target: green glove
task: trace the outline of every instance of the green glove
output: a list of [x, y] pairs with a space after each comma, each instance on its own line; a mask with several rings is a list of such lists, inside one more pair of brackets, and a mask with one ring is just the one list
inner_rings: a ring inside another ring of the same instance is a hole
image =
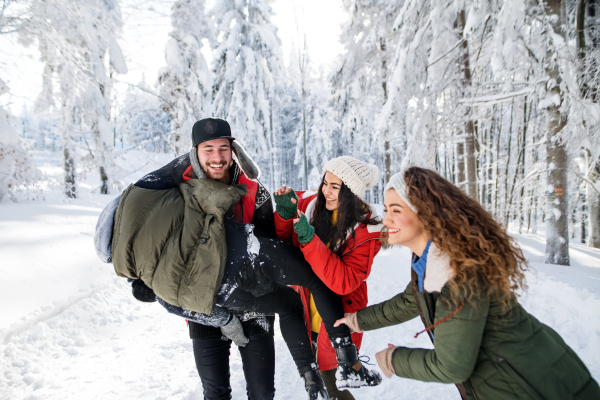
[[314, 237], [315, 231], [314, 227], [310, 225], [305, 214], [302, 212], [300, 218], [298, 222], [294, 224], [294, 229], [298, 236], [298, 241], [302, 244], [306, 244], [310, 242]]
[[[276, 204], [276, 210], [280, 216], [284, 219], [288, 220], [296, 217], [299, 198], [298, 198], [293, 189], [288, 193], [280, 195], [274, 195], [274, 199]], [[291, 202], [292, 197], [296, 200], [295, 204]]]

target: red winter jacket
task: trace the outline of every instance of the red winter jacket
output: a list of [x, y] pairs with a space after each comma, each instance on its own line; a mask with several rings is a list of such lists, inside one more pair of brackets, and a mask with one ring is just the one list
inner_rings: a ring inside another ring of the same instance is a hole
[[[296, 234], [293, 229], [293, 219], [285, 220], [275, 211], [275, 227], [278, 238], [298, 246], [302, 251], [306, 260], [311, 266], [316, 275], [334, 292], [341, 295], [345, 313], [353, 313], [367, 306], [368, 300], [366, 279], [368, 278], [374, 258], [381, 248], [381, 243], [379, 239], [382, 225], [362, 225], [354, 227], [355, 233], [354, 239], [349, 241], [340, 258], [335, 254], [315, 235], [309, 243], [303, 245], [298, 242]], [[322, 323], [318, 339], [318, 362], [320, 370], [329, 370], [337, 367], [337, 357]], [[298, 208], [307, 215], [308, 221], [312, 219], [317, 196], [315, 192], [297, 192], [299, 199]], [[305, 319], [309, 335], [311, 331], [309, 312], [310, 294], [308, 289], [298, 286], [292, 286], [301, 296], [304, 307]], [[359, 349], [362, 341], [362, 333], [353, 333], [352, 340]]]

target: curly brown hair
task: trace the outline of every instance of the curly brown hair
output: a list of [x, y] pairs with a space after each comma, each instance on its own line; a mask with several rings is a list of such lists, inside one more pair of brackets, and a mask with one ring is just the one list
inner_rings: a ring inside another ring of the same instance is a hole
[[418, 217], [433, 243], [450, 256], [450, 264], [456, 276], [448, 282], [451, 297], [450, 302], [456, 305], [463, 300], [470, 302], [482, 295], [504, 307], [508, 307], [515, 298], [517, 290], [527, 289], [524, 272], [528, 269], [526, 260], [516, 242], [496, 220], [475, 200], [466, 195], [463, 191], [432, 170], [416, 167], [409, 167], [404, 174], [408, 199], [416, 208]]

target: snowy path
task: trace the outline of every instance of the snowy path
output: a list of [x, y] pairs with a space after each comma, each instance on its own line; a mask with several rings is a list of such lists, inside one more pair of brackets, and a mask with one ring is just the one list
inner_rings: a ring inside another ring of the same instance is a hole
[[[3, 203], [0, 207], [0, 248], [1, 260], [0, 302], [2, 309], [0, 328], [0, 399], [202, 399], [202, 390], [194, 365], [190, 341], [183, 321], [165, 312], [158, 305], [138, 303], [130, 294], [130, 288], [124, 280], [116, 277], [110, 265], [103, 264], [95, 258], [91, 237], [96, 218], [106, 199], [100, 197], [69, 204], [17, 204]], [[583, 359], [596, 379], [600, 378], [600, 295], [595, 280], [600, 251], [574, 246], [571, 257], [579, 263], [585, 255], [585, 264], [576, 266], [577, 273], [562, 267], [533, 263], [538, 275], [530, 275], [530, 292], [521, 301], [538, 319], [556, 329]], [[409, 278], [407, 250], [393, 249], [381, 253], [376, 259], [369, 282], [371, 304], [382, 301], [403, 290]], [[459, 399], [456, 390], [452, 385], [430, 384], [396, 378], [385, 380], [380, 387], [352, 391], [358, 399], [397, 399], [422, 398]], [[400, 326], [366, 333], [362, 353], [372, 357], [388, 343], [416, 347], [432, 347], [425, 335], [413, 340], [414, 333], [422, 329], [420, 321], [414, 320]], [[304, 389], [281, 335], [276, 331], [276, 399], [306, 399]], [[233, 399], [245, 399], [245, 386], [239, 354], [234, 347], [231, 358]], [[534, 260], [539, 247], [534, 236], [530, 243], [520, 239], [528, 256]]]

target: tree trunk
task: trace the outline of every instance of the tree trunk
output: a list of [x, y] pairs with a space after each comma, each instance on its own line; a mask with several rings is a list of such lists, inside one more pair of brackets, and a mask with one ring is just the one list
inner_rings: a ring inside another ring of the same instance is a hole
[[[389, 132], [386, 128], [384, 140], [384, 184], [388, 183], [392, 175], [391, 168], [392, 159], [391, 154], [392, 150], [389, 136]], [[386, 55], [385, 57], [386, 47], [385, 38], [381, 37], [380, 40], [380, 48], [383, 54], [382, 59], [381, 69], [380, 73], [382, 82], [381, 81], [383, 92], [383, 104], [387, 103], [388, 98], [387, 87], [387, 76]]]
[[65, 181], [65, 193], [67, 197], [72, 198], [77, 198], [76, 192], [75, 165], [74, 161], [70, 147], [67, 143], [68, 139], [64, 139], [63, 150], [64, 159]]
[[[594, 170], [588, 176], [591, 183], [587, 183], [587, 190], [586, 194], [588, 205], [589, 233], [587, 243], [589, 247], [600, 248], [600, 193], [597, 192], [600, 190], [600, 163], [595, 162]], [[594, 184], [595, 188], [590, 184]]]
[[299, 65], [301, 84], [301, 102], [302, 112], [303, 134], [303, 149], [304, 183], [304, 189], [308, 191], [308, 162], [307, 149], [306, 104], [306, 91], [305, 89], [307, 69], [307, 50], [306, 35], [304, 35], [304, 46], [302, 51], [299, 51]]
[[68, 110], [69, 105], [67, 100], [67, 96], [64, 96], [64, 100], [62, 105], [63, 125], [63, 145], [65, 188], [65, 195], [70, 198], [77, 198], [76, 185], [76, 174], [75, 161], [73, 157], [74, 153], [72, 149], [71, 142], [72, 140], [70, 135], [73, 129], [73, 116], [74, 110]]
[[460, 142], [456, 144], [456, 185], [460, 188], [466, 191], [465, 182], [465, 159], [464, 154], [465, 152], [464, 147], [464, 143]]
[[[591, 87], [588, 82], [588, 79], [594, 79], [598, 65], [598, 60], [586, 59], [585, 26], [585, 15], [587, 10], [588, 15], [592, 18], [596, 16], [596, 5], [593, 1], [589, 3], [585, 0], [580, 0], [578, 5], [576, 18], [577, 30], [577, 51], [582, 71], [580, 75], [580, 93], [582, 98], [589, 98], [596, 103], [598, 90], [593, 81]], [[600, 179], [600, 162], [598, 159], [591, 161], [594, 165], [592, 171], [588, 176], [587, 191], [586, 195], [588, 206], [589, 236], [587, 243], [589, 247], [600, 248], [600, 195], [592, 186], [599, 187]], [[585, 228], [585, 223], [582, 218], [582, 237], [584, 236]], [[593, 50], [598, 45], [593, 40], [590, 46]], [[590, 153], [588, 149], [585, 149], [586, 159], [589, 160]]]
[[[568, 158], [566, 148], [560, 138], [560, 134], [566, 123], [566, 116], [561, 115], [559, 110], [560, 104], [554, 104], [547, 108], [547, 115], [548, 123], [546, 144], [547, 158], [547, 170], [546, 233], [546, 263], [564, 265], [570, 265], [569, 252], [568, 219], [568, 198], [567, 193], [568, 183], [567, 168]], [[548, 47], [545, 63], [546, 72], [549, 79], [546, 97], [558, 96], [562, 104], [563, 97], [559, 86], [561, 79], [555, 55], [557, 49], [553, 45]], [[547, 14], [558, 16], [553, 25], [555, 34], [560, 35], [564, 38], [564, 25], [565, 21], [562, 0], [547, 0]]]
[[[466, 121], [465, 126], [465, 145], [464, 150], [465, 154], [464, 158], [466, 170], [466, 191], [469, 196], [476, 200], [478, 196], [477, 187], [476, 148], [476, 142], [474, 124], [472, 118], [472, 107], [467, 107], [465, 114]], [[464, 75], [463, 84], [463, 94], [467, 96], [471, 96], [471, 73], [469, 59], [469, 55], [468, 40], [463, 40], [462, 47], [461, 63]], [[466, 21], [465, 11], [463, 8], [458, 15], [458, 26], [462, 37]]]

